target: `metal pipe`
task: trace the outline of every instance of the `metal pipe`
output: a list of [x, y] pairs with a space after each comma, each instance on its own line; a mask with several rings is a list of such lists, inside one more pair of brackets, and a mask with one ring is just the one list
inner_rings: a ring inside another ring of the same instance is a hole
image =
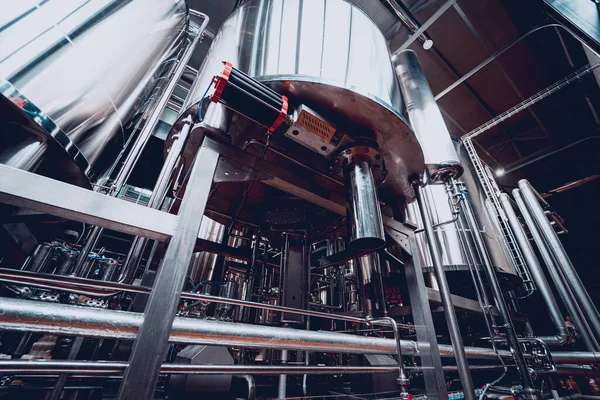
[[436, 101], [441, 98], [482, 69], [487, 65], [513, 46], [530, 35], [536, 32], [545, 28], [552, 27], [563, 27], [558, 24], [546, 24], [541, 26], [535, 27], [519, 37], [510, 42], [490, 56], [456, 81], [434, 97]]
[[594, 135], [581, 139], [569, 144], [552, 151], [543, 154], [536, 157], [520, 163], [511, 167], [504, 170], [504, 175], [515, 171], [519, 169], [548, 157], [570, 148], [581, 143], [591, 139], [600, 139], [600, 136]]
[[[145, 294], [150, 294], [150, 289], [146, 287], [121, 284], [113, 282], [105, 282], [88, 279], [29, 273], [0, 268], [0, 281], [4, 281], [53, 289], [64, 290], [92, 296], [105, 297], [115, 296], [121, 291]], [[299, 309], [271, 304], [266, 304], [216, 296], [198, 293], [183, 292], [180, 298], [199, 301], [205, 301], [283, 312], [322, 318], [333, 319], [354, 323], [367, 323], [364, 318]]]
[[394, 56], [393, 60], [403, 96], [405, 100], [410, 122], [412, 127], [423, 150], [425, 164], [429, 178], [435, 182], [442, 182], [452, 177], [456, 177], [462, 175], [463, 169], [440, 110], [435, 100], [415, 52], [411, 50], [405, 50]]
[[600, 352], [576, 352], [552, 352], [552, 358], [556, 364], [566, 364], [589, 365], [600, 364]]
[[393, 327], [392, 328], [397, 347], [397, 353], [398, 371], [399, 377], [398, 375], [397, 381], [400, 386], [402, 391], [401, 396], [402, 399], [408, 398], [407, 386], [411, 383], [405, 372], [400, 334], [399, 329], [397, 323], [393, 318], [389, 317], [384, 317], [382, 318], [374, 319], [370, 319], [369, 322], [371, 324], [380, 324]]
[[505, 192], [500, 195], [500, 200], [505, 214], [513, 231], [515, 237], [527, 264], [528, 268], [541, 296], [544, 300], [549, 312], [549, 317], [555, 328], [557, 333], [552, 336], [537, 337], [541, 340], [550, 345], [563, 346], [569, 342], [570, 336], [562, 314], [542, 269], [513, 208], [510, 198]]
[[[471, 208], [468, 196], [463, 196], [460, 206], [466, 219], [467, 225], [470, 229], [481, 257], [481, 262], [499, 313], [503, 319], [506, 336], [510, 348], [525, 391], [530, 398], [537, 398], [538, 396], [524, 356], [505, 300], [493, 265], [486, 248], [485, 242], [482, 237], [479, 225]], [[458, 193], [458, 188], [454, 185], [455, 189]]]
[[447, 10], [456, 3], [457, 0], [448, 0], [434, 12], [429, 19], [422, 24], [420, 28], [415, 31], [400, 47], [400, 48], [396, 50], [395, 54], [401, 51], [406, 49], [416, 40]]
[[[287, 375], [283, 374], [280, 374], [279, 377], [278, 396], [278, 400], [285, 400], [286, 398], [287, 386]], [[281, 358], [282, 366], [285, 366], [287, 364], [288, 352], [287, 350], [282, 350], [281, 353]]]
[[[182, 343], [257, 348], [336, 352], [366, 354], [394, 354], [398, 351], [395, 340], [322, 331], [311, 331], [208, 320], [203, 320], [177, 317], [174, 321], [169, 341], [175, 343]], [[3, 329], [24, 332], [29, 331], [62, 335], [75, 335], [126, 340], [134, 339], [142, 320], [142, 314], [104, 309], [92, 309], [63, 304], [45, 303], [41, 308], [39, 302], [6, 298], [0, 298], [0, 325]], [[469, 358], [495, 360], [497, 356], [491, 348], [464, 347], [464, 352]], [[407, 356], [419, 356], [419, 347], [415, 341], [401, 340], [402, 353]], [[441, 357], [454, 357], [454, 352], [450, 345], [438, 345]], [[504, 358], [511, 358], [511, 352], [501, 350], [500, 355]]]
[[575, 81], [578, 81], [582, 77], [592, 72], [597, 68], [600, 67], [600, 63], [593, 64], [589, 64], [572, 73], [567, 76], [521, 102], [504, 112], [498, 115], [489, 121], [472, 130], [461, 137], [462, 142], [472, 139], [495, 126], [535, 104], [545, 98], [555, 93]]
[[377, 194], [376, 187], [371, 168], [370, 162], [367, 158], [362, 158], [358, 157], [351, 160], [344, 170], [347, 216], [349, 231], [349, 246], [355, 250], [364, 251], [377, 250], [385, 245], [385, 235], [382, 217]]
[[572, 317], [580, 337], [588, 350], [593, 351], [600, 350], [598, 343], [591, 332], [586, 320], [582, 315], [581, 310], [576, 302], [570, 289], [564, 280], [555, 264], [554, 260], [548, 249], [536, 224], [527, 207], [519, 189], [514, 189], [512, 192], [513, 196], [537, 247], [540, 254], [546, 265], [547, 270], [570, 316]]
[[424, 227], [435, 272], [439, 287], [439, 290], [449, 333], [454, 351], [459, 374], [466, 400], [475, 400], [475, 392], [463, 343], [457, 318], [453, 306], [449, 287], [443, 267], [442, 259], [436, 236], [430, 219], [431, 211], [428, 203], [422, 194], [422, 188], [418, 185], [414, 185], [415, 193]]
[[[394, 12], [401, 22], [410, 32], [412, 34], [419, 29], [418, 23], [415, 21], [413, 19], [404, 8], [402, 4], [400, 4], [394, 0], [384, 0], [390, 7]], [[425, 31], [418, 36], [419, 43], [420, 42], [425, 50], [430, 49], [433, 45], [433, 40], [426, 35]]]
[[600, 341], [600, 316], [597, 309], [580, 279], [567, 253], [539, 203], [538, 198], [541, 198], [526, 179], [522, 179], [518, 184], [526, 204], [557, 262], [557, 264], [565, 278], [565, 282], [569, 285], [577, 301], [580, 305], [583, 312], [584, 317], [587, 321], [595, 337], [596, 341]]
[[[282, 373], [291, 375], [306, 374], [357, 374], [394, 372], [397, 368], [393, 366], [372, 366], [360, 367], [346, 366], [342, 367], [338, 366], [298, 366], [218, 365], [204, 365], [172, 364], [166, 363], [161, 366], [160, 373], [166, 375], [175, 374], [198, 375], [212, 375], [217, 374], [232, 375], [249, 374], [241, 376], [249, 380], [245, 376], [258, 375], [278, 375]], [[112, 374], [119, 377], [128, 364], [127, 362], [95, 361], [66, 361], [44, 360], [27, 361], [17, 360], [0, 360], [0, 371], [13, 373], [21, 375], [51, 375], [59, 373], [74, 375], [74, 377]], [[490, 365], [473, 366], [473, 370], [485, 371], [494, 370], [501, 367]], [[443, 366], [445, 371], [454, 372], [457, 368], [453, 366]], [[423, 371], [424, 367], [407, 367], [411, 371]]]

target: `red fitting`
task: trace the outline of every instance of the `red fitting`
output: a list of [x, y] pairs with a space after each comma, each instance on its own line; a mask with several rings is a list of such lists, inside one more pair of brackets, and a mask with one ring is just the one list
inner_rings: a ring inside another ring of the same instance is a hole
[[215, 92], [211, 98], [212, 102], [218, 102], [228, 82], [233, 66], [231, 62], [224, 62], [225, 66], [224, 70], [220, 75], [213, 78], [213, 82], [215, 83]]
[[273, 133], [279, 127], [287, 115], [288, 107], [288, 99], [286, 96], [282, 96], [282, 100], [283, 102], [281, 110], [279, 115], [273, 124], [269, 127], [268, 132]]

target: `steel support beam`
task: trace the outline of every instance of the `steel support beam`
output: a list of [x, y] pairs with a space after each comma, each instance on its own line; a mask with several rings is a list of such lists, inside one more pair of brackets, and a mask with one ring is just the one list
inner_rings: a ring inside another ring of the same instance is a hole
[[125, 372], [118, 396], [119, 400], [152, 399], [161, 365], [166, 355], [170, 333], [193, 251], [200, 228], [219, 157], [218, 153], [202, 145], [196, 157], [179, 212], [176, 230], [169, 244], [157, 276], [144, 313], [142, 323], [134, 343], [128, 366]]
[[26, 208], [71, 220], [82, 222], [129, 234], [142, 236], [159, 241], [166, 241], [173, 235], [177, 221], [176, 216], [108, 196], [32, 173], [0, 164], [0, 202], [14, 206]]

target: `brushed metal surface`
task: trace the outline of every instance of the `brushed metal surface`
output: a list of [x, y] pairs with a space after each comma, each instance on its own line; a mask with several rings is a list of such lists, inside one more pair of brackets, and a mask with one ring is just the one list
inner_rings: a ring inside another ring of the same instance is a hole
[[[0, 32], [0, 75], [18, 90], [21, 108], [32, 109], [28, 114], [51, 122], [56, 126], [47, 134], [53, 137], [56, 130], [65, 134], [55, 140], [65, 149], [77, 148], [89, 166], [88, 177], [99, 174], [112, 162], [130, 134], [132, 121], [146, 107], [154, 90], [173, 65], [187, 34], [188, 17], [185, 0], [167, 1], [155, 0], [127, 1], [123, 0], [50, 0], [32, 8], [29, 13], [21, 13], [21, 6], [10, 2], [3, 6], [3, 16], [7, 23]], [[28, 131], [14, 128], [12, 134], [28, 136]]]
[[[386, 42], [376, 25], [358, 8], [342, 0], [285, 1], [281, 0], [254, 0], [245, 3], [227, 19], [215, 37], [185, 104], [183, 116], [197, 113], [197, 107], [213, 78], [223, 70], [223, 60], [230, 61], [237, 68], [288, 97], [292, 106], [305, 104], [327, 118], [353, 138], [366, 137], [377, 140], [390, 173], [387, 182], [381, 187], [382, 191], [397, 195], [414, 196], [407, 177], [421, 174], [424, 170], [423, 156], [415, 136], [401, 114], [404, 106]], [[244, 125], [243, 129], [232, 126], [229, 132], [234, 143], [240, 146], [250, 137], [264, 138], [264, 128]], [[313, 164], [297, 150], [297, 154], [287, 154]], [[215, 108], [224, 108], [219, 104]]]

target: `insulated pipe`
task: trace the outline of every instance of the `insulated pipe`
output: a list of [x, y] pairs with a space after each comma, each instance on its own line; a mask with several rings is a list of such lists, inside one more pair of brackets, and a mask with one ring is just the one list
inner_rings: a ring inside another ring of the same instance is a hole
[[350, 161], [344, 170], [347, 217], [347, 222], [350, 237], [349, 246], [355, 250], [360, 251], [366, 251], [377, 250], [381, 248], [385, 245], [385, 234], [383, 226], [383, 222], [375, 183], [369, 159], [357, 157]]
[[583, 316], [579, 307], [569, 287], [564, 281], [544, 240], [525, 202], [519, 189], [514, 189], [512, 192], [513, 196], [537, 247], [547, 268], [547, 270], [568, 312], [573, 319], [579, 335], [586, 347], [590, 351], [595, 351], [600, 350], [598, 343], [593, 335], [587, 322]]
[[546, 241], [550, 250], [553, 254], [565, 278], [565, 281], [570, 287], [583, 312], [584, 318], [586, 318], [595, 337], [596, 341], [600, 341], [600, 316], [597, 309], [588, 294], [562, 244], [539, 203], [537, 194], [528, 181], [523, 179], [519, 181], [519, 185], [526, 204]]
[[[265, 326], [177, 317], [174, 322], [169, 341], [176, 343], [197, 344], [276, 349], [355, 353], [360, 354], [397, 354], [397, 345], [395, 340], [322, 331], [311, 331]], [[3, 329], [24, 332], [36, 332], [70, 336], [77, 335], [110, 339], [133, 340], [142, 321], [142, 314], [137, 313], [100, 309], [93, 309], [70, 305], [51, 303], [41, 304], [35, 301], [5, 298], [0, 298], [0, 325]], [[588, 352], [551, 352], [555, 363], [584, 364], [600, 364], [600, 353]], [[469, 358], [487, 360], [497, 360], [498, 355], [490, 348], [464, 347], [465, 354]], [[419, 346], [415, 341], [401, 340], [402, 353], [406, 356], [419, 356]], [[448, 358], [454, 357], [452, 346], [439, 344], [440, 356]], [[499, 351], [499, 355], [506, 359], [512, 359], [510, 351]], [[389, 366], [389, 372], [398, 371], [398, 366]]]
[[541, 296], [544, 300], [549, 312], [550, 319], [555, 327], [557, 333], [551, 336], [537, 337], [549, 345], [563, 346], [569, 342], [569, 334], [562, 314], [542, 269], [519, 220], [514, 210], [508, 194], [502, 192], [500, 199], [503, 208], [512, 230], [526, 262], [528, 268]]
[[466, 400], [475, 400], [475, 393], [467, 359], [457, 318], [454, 309], [448, 284], [443, 267], [442, 259], [437, 240], [430, 217], [431, 213], [428, 202], [423, 198], [422, 189], [418, 184], [413, 186], [415, 193], [424, 227], [435, 272], [439, 287], [444, 312], [453, 349], [454, 349], [457, 366], [464, 394]]
[[[469, 202], [468, 196], [463, 196], [459, 204], [465, 218], [481, 257], [482, 266], [486, 276], [499, 313], [503, 319], [507, 341], [513, 354], [515, 363], [520, 376], [521, 381], [529, 398], [538, 398], [537, 392], [531, 376], [524, 356], [505, 300], [493, 265], [490, 258], [478, 224]], [[458, 193], [458, 187], [454, 184], [455, 189]]]
[[[365, 354], [397, 354], [396, 340], [321, 331], [311, 331], [265, 326], [177, 317], [174, 322], [169, 341], [179, 343], [241, 347], [334, 352]], [[0, 325], [3, 329], [25, 332], [37, 332], [69, 336], [79, 335], [84, 336], [125, 340], [133, 340], [142, 321], [142, 314], [112, 310], [92, 309], [70, 305], [48, 303], [6, 298], [0, 298]], [[464, 351], [468, 358], [497, 360], [497, 356], [492, 349], [471, 347], [465, 347]], [[401, 340], [402, 353], [407, 356], [419, 356], [419, 348], [416, 342]], [[454, 353], [451, 346], [439, 344], [440, 356], [445, 357], [453, 357]], [[500, 356], [511, 359], [511, 352], [501, 350]]]
[[420, 145], [423, 151], [426, 168], [430, 179], [435, 182], [442, 182], [452, 177], [457, 177], [462, 174], [463, 169], [447, 128], [444, 122], [442, 115], [419, 63], [416, 53], [411, 50], [404, 50], [393, 57], [396, 73], [399, 79], [400, 87], [405, 100], [410, 122]]

